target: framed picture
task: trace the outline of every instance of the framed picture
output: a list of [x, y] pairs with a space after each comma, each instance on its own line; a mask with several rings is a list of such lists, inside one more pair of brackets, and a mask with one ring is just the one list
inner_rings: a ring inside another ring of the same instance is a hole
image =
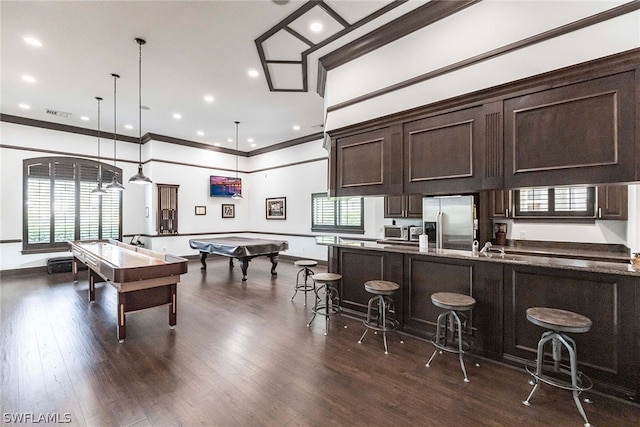
[[266, 198], [266, 219], [279, 219], [283, 220], [286, 219], [286, 197], [279, 197], [277, 198]]
[[206, 206], [195, 206], [195, 215], [206, 215]]
[[235, 216], [235, 205], [233, 204], [222, 204], [222, 218], [234, 218]]

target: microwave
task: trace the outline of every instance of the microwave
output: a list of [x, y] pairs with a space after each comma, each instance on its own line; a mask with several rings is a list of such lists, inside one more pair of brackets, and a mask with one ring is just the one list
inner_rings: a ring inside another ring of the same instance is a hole
[[408, 226], [392, 225], [384, 226], [384, 240], [400, 240], [407, 241], [409, 237], [408, 232]]

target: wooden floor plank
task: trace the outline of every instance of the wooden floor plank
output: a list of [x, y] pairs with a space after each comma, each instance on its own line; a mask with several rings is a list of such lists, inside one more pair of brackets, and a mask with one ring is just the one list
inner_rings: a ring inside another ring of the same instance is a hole
[[[472, 425], [477, 426], [579, 426], [583, 424], [569, 392], [542, 385], [528, 408], [521, 403], [530, 391], [529, 376], [524, 370], [481, 359], [478, 367], [470, 357], [466, 363], [471, 383], [464, 383], [457, 358], [451, 354], [438, 355], [429, 369], [424, 365], [434, 349], [429, 342], [406, 336], [402, 345], [394, 334], [388, 337], [390, 354], [384, 355], [382, 337], [370, 333], [361, 345], [357, 343], [364, 329], [360, 320], [344, 316], [340, 322], [332, 318], [329, 335], [324, 337], [324, 319], [319, 317], [307, 328], [313, 296], [309, 296], [309, 306], [303, 307], [304, 296], [300, 293], [290, 302], [297, 269], [290, 261], [280, 260], [277, 278], [269, 274], [271, 263], [265, 258], [252, 259], [246, 283], [238, 266], [230, 270], [226, 258], [209, 257], [207, 271], [201, 271], [199, 261], [192, 261], [178, 288], [178, 323], [176, 329], [169, 329], [167, 306], [127, 314], [127, 340], [119, 344], [116, 335], [116, 290], [102, 283], [96, 289], [96, 303], [88, 303], [86, 276], [73, 284], [71, 274], [38, 275], [3, 278], [0, 287], [0, 332], [2, 365], [0, 383], [1, 413], [42, 412], [70, 414], [74, 426], [310, 426], [374, 426], [383, 425], [428, 426]], [[584, 407], [593, 426], [621, 426], [640, 425], [640, 407], [595, 394], [588, 394], [594, 402]]]

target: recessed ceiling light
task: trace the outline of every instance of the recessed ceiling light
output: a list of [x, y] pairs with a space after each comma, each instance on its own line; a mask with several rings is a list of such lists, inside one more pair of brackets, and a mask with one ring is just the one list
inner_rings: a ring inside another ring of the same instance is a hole
[[181, 119], [182, 117], [183, 116], [179, 113], [173, 113], [173, 118], [177, 120]]
[[81, 116], [80, 119], [84, 121], [89, 121], [89, 117], [85, 116]]
[[297, 131], [300, 130], [300, 126], [298, 125], [294, 125], [293, 128], [293, 130]]
[[124, 127], [129, 130], [133, 129], [133, 126], [129, 124], [126, 124]]
[[228, 138], [227, 141], [229, 142], [233, 142], [233, 139], [232, 138]]
[[254, 142], [254, 139], [252, 138], [249, 138], [248, 137], [247, 142], [251, 143]]
[[256, 145], [257, 144], [253, 143], [252, 142], [251, 147], [256, 147]]
[[204, 136], [204, 132], [200, 130], [201, 131], [197, 131], [197, 135], [200, 136]]
[[23, 38], [23, 40], [28, 44], [35, 47], [41, 47], [42, 45], [42, 43], [38, 40], [32, 37], [27, 37], [29, 36]]
[[205, 95], [204, 98], [205, 101], [209, 103], [213, 103], [214, 101], [214, 97], [211, 95]]
[[259, 76], [259, 72], [256, 70], [252, 69], [248, 71], [248, 75], [251, 77], [255, 78]]
[[217, 147], [221, 146], [221, 144], [217, 142], [213, 144], [215, 145], [213, 146], [217, 146]]
[[32, 76], [26, 75], [22, 75], [22, 80], [28, 83], [35, 83], [36, 81], [36, 79]]
[[310, 30], [314, 32], [318, 32], [322, 31], [323, 27], [323, 25], [319, 22], [314, 22], [310, 24]]
[[19, 103], [19, 108], [27, 110], [31, 108], [29, 105], [22, 103], [20, 105]]

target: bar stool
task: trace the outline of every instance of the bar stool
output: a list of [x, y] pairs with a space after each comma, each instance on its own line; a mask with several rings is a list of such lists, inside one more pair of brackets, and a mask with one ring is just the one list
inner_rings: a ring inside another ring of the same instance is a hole
[[[312, 308], [313, 316], [307, 325], [309, 328], [317, 315], [325, 316], [325, 335], [328, 335], [330, 317], [334, 315], [340, 315], [341, 311], [340, 302], [340, 296], [338, 288], [338, 284], [342, 277], [340, 274], [332, 273], [319, 273], [313, 275], [313, 279], [315, 286], [315, 291], [316, 297], [314, 307]], [[319, 295], [322, 292], [324, 292], [324, 303]]]
[[468, 335], [467, 318], [463, 312], [469, 311], [475, 306], [476, 301], [473, 297], [461, 294], [445, 292], [431, 294], [432, 303], [436, 306], [448, 310], [440, 314], [437, 319], [437, 328], [436, 333], [432, 340], [432, 344], [436, 347], [432, 355], [426, 364], [428, 368], [437, 353], [444, 351], [458, 354], [460, 363], [464, 376], [464, 382], [469, 382], [466, 371], [463, 359], [463, 354], [469, 350], [471, 341], [463, 339], [463, 333]]
[[[312, 291], [316, 288], [313, 283], [308, 283], [308, 278], [314, 275], [314, 271], [309, 267], [313, 267], [317, 266], [318, 262], [314, 260], [298, 260], [294, 262], [294, 265], [298, 267], [302, 267], [298, 272], [296, 277], [295, 290], [291, 300], [292, 302], [298, 291], [304, 292], [305, 298], [304, 306], [308, 305], [307, 304], [307, 292]], [[302, 274], [304, 278], [303, 282], [299, 279]]]
[[[533, 307], [526, 310], [527, 319], [532, 323], [547, 329], [542, 335], [537, 349], [536, 371], [532, 372], [532, 367], [526, 366], [527, 371], [533, 376], [533, 388], [523, 404], [530, 407], [530, 400], [537, 389], [541, 381], [554, 386], [572, 391], [574, 401], [580, 414], [585, 422], [584, 426], [589, 427], [590, 425], [579, 398], [580, 393], [592, 388], [592, 381], [577, 369], [577, 351], [575, 341], [564, 333], [583, 333], [590, 330], [592, 323], [590, 319], [582, 315], [568, 311], [558, 309], [541, 307]], [[551, 340], [553, 361], [545, 363], [544, 358], [544, 345]], [[563, 347], [568, 351], [570, 364], [569, 370], [565, 365], [560, 364]], [[570, 382], [566, 380], [568, 375], [570, 378]], [[561, 379], [563, 374], [566, 379]], [[556, 376], [548, 375], [552, 373]]]
[[[394, 330], [400, 339], [400, 343], [404, 343], [398, 332], [399, 323], [396, 318], [395, 313], [394, 301], [390, 296], [394, 294], [400, 287], [397, 283], [389, 281], [379, 280], [366, 281], [364, 285], [366, 291], [375, 295], [368, 302], [367, 318], [363, 323], [366, 328], [358, 343], [361, 344], [365, 336], [370, 328], [376, 332], [381, 331], [383, 335], [385, 354], [388, 354], [386, 334], [387, 330]], [[373, 307], [377, 302], [377, 314], [373, 315]], [[393, 314], [393, 318], [389, 319], [386, 314]]]

